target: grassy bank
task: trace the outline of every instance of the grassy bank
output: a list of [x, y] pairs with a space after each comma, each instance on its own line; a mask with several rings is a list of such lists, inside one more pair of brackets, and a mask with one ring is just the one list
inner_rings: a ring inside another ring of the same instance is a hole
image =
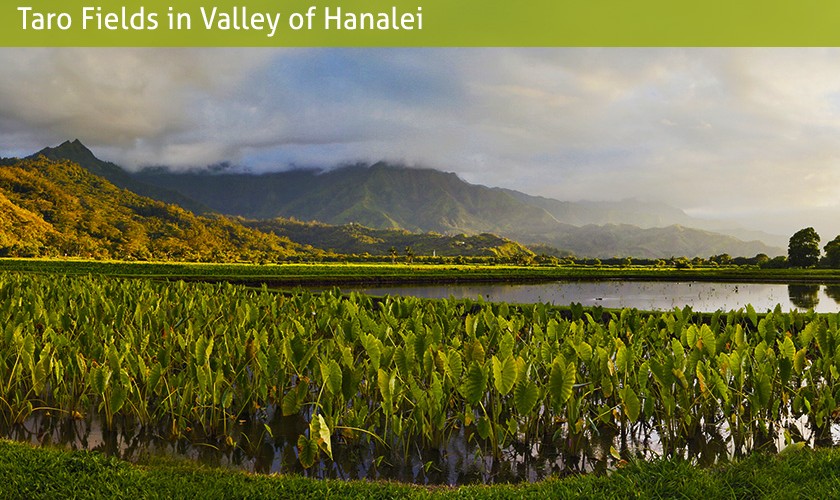
[[706, 469], [695, 467], [683, 461], [668, 460], [632, 463], [606, 476], [589, 475], [518, 485], [445, 487], [426, 487], [384, 482], [317, 480], [294, 476], [263, 476], [228, 470], [207, 468], [185, 461], [155, 461], [142, 464], [132, 464], [95, 453], [32, 448], [28, 445], [1, 441], [0, 446], [0, 496], [5, 498], [302, 498], [558, 498], [837, 498], [840, 494], [840, 449], [807, 450], [780, 456], [754, 455], [747, 459]]
[[407, 283], [522, 282], [533, 282], [559, 280], [602, 280], [607, 279], [673, 281], [701, 281], [840, 284], [840, 269], [762, 269], [739, 267], [711, 267], [684, 269], [665, 267], [547, 266], [476, 265], [335, 263], [282, 264], [247, 264], [97, 261], [62, 259], [0, 259], [0, 271], [15, 271], [44, 274], [95, 275], [212, 281], [227, 281], [245, 284], [266, 283], [277, 286]]

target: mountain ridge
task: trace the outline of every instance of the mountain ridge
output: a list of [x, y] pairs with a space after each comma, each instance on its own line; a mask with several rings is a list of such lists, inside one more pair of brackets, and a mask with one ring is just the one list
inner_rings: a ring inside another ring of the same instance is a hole
[[[677, 256], [704, 257], [725, 253], [742, 256], [783, 254], [784, 250], [758, 241], [743, 242], [731, 236], [685, 226], [693, 220], [681, 210], [665, 205], [638, 201], [610, 202], [568, 202], [529, 195], [517, 191], [467, 183], [454, 173], [425, 168], [412, 168], [380, 162], [371, 165], [357, 164], [330, 170], [304, 169], [260, 174], [219, 171], [175, 173], [155, 169], [129, 174], [116, 165], [99, 160], [85, 147], [89, 157], [79, 159], [102, 168], [97, 162], [106, 163], [108, 175], [116, 176], [111, 166], [121, 170], [138, 186], [152, 186], [171, 197], [173, 193], [211, 211], [244, 218], [269, 220], [277, 217], [337, 225], [355, 223], [375, 229], [403, 229], [415, 232], [433, 232], [450, 235], [491, 233], [527, 244], [547, 244], [582, 257], [608, 257], [623, 256], [654, 258]], [[662, 206], [664, 213], [647, 214], [643, 223], [671, 223], [663, 227], [640, 227], [628, 224], [619, 216], [641, 219], [646, 207]], [[48, 150], [51, 155], [70, 156], [83, 145], [76, 140]], [[583, 224], [577, 225], [563, 221], [564, 217]], [[593, 221], [609, 220], [609, 224], [594, 224]]]

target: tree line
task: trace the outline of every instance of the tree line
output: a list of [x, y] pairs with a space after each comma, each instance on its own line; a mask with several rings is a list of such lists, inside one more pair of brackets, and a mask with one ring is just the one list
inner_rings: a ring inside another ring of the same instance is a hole
[[795, 232], [789, 240], [787, 262], [787, 267], [807, 268], [812, 267], [840, 268], [840, 235], [836, 236], [833, 240], [829, 241], [821, 250], [820, 245], [821, 239], [819, 235], [813, 227], [808, 227]]

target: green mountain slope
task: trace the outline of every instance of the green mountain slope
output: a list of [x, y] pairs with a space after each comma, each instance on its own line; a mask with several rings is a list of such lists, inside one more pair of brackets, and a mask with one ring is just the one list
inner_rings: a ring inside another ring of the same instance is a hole
[[[180, 192], [221, 212], [253, 218], [283, 217], [337, 224], [355, 223], [374, 228], [461, 234], [492, 233], [527, 244], [547, 244], [580, 256], [595, 257], [629, 256], [647, 258], [678, 256], [703, 257], [725, 253], [736, 256], [781, 255], [785, 250], [756, 241], [745, 242], [728, 235], [689, 228], [673, 221], [692, 221], [683, 212], [668, 206], [631, 201], [610, 203], [581, 202], [573, 203], [530, 196], [514, 191], [469, 184], [452, 174], [428, 169], [413, 169], [380, 163], [369, 167], [358, 165], [325, 172], [299, 170], [261, 175], [204, 173], [175, 174], [158, 171], [140, 173], [138, 179]], [[592, 220], [619, 221], [628, 219], [655, 227], [641, 228], [634, 224], [587, 223]]]
[[148, 172], [138, 174], [137, 178], [147, 183], [178, 191], [223, 213], [258, 219], [283, 217], [309, 221], [315, 220], [331, 224], [358, 223], [369, 227], [472, 234], [488, 232], [498, 233], [515, 228], [527, 228], [532, 231], [544, 231], [556, 226], [559, 222], [543, 209], [526, 204], [505, 193], [463, 182], [454, 174], [428, 169], [413, 169], [380, 163], [369, 167], [359, 165], [323, 172], [301, 170], [260, 175], [191, 173], [179, 174]]
[[0, 169], [0, 254], [15, 256], [58, 256], [63, 255], [100, 258], [206, 260], [222, 261], [263, 259], [274, 260], [310, 251], [285, 239], [245, 227], [236, 221], [222, 216], [197, 216], [175, 205], [163, 203], [121, 188], [68, 160], [54, 161], [42, 156], [3, 164]]
[[568, 251], [578, 256], [605, 258], [630, 256], [639, 258], [698, 257], [707, 257], [725, 253], [735, 256], [751, 257], [761, 253], [773, 256], [783, 254], [784, 250], [768, 246], [758, 241], [744, 242], [732, 237], [711, 232], [674, 225], [666, 227], [644, 229], [629, 225], [606, 224], [602, 226], [589, 225], [564, 229], [548, 234], [538, 235], [512, 234], [511, 237], [526, 244], [545, 244]]
[[34, 159], [42, 156], [55, 161], [68, 160], [81, 166], [93, 174], [105, 178], [117, 187], [127, 189], [137, 194], [168, 203], [176, 204], [187, 210], [200, 214], [213, 212], [208, 206], [197, 202], [175, 191], [162, 187], [142, 182], [114, 163], [102, 161], [77, 139], [73, 141], [66, 141], [58, 146], [45, 148], [29, 157]]
[[316, 247], [339, 254], [366, 254], [389, 257], [394, 250], [400, 257], [404, 256], [406, 247], [410, 247], [414, 255], [435, 256], [484, 256], [515, 260], [521, 257], [532, 257], [534, 253], [516, 242], [490, 234], [446, 236], [435, 233], [412, 233], [406, 230], [388, 229], [374, 229], [356, 224], [349, 224], [339, 226], [277, 218], [272, 220], [244, 221], [246, 226], [285, 237], [295, 242]]

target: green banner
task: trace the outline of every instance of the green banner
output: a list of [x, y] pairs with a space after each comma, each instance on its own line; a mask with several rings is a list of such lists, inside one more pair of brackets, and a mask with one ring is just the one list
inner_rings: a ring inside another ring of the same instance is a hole
[[242, 0], [224, 1], [202, 0], [4, 0], [0, 12], [0, 45], [9, 46], [379, 46], [840, 46], [840, 3], [823, 0], [713, 0], [709, 1], [651, 0], [542, 0], [495, 2], [472, 0]]

